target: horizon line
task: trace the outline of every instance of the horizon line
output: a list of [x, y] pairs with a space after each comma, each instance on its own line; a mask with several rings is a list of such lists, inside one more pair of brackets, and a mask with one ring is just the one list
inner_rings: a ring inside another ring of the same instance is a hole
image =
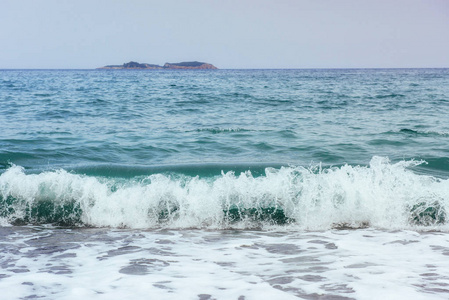
[[355, 69], [449, 69], [449, 65], [445, 67], [309, 67], [287, 68], [219, 68], [214, 70], [204, 69], [155, 69], [112, 69], [90, 68], [0, 68], [0, 70], [89, 70], [112, 71], [134, 70], [141, 71], [187, 71], [191, 70], [202, 71], [232, 70], [315, 70], [319, 69], [326, 70], [341, 70], [348, 69], [346, 70]]

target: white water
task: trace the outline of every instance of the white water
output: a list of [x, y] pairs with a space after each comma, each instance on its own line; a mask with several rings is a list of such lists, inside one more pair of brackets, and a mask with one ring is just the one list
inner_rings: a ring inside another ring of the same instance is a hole
[[410, 231], [383, 231], [371, 229], [345, 230], [334, 230], [322, 232], [302, 232], [171, 230], [153, 231], [86, 229], [13, 228], [3, 231], [1, 244], [3, 267], [0, 273], [0, 287], [2, 299], [40, 298], [53, 299], [271, 299], [359, 299], [447, 299], [449, 294], [449, 238], [447, 233], [421, 233]]
[[[323, 170], [299, 167], [267, 168], [265, 176], [254, 177], [249, 171], [239, 174], [229, 172], [213, 178], [202, 178], [159, 174], [127, 180], [91, 177], [69, 173], [63, 170], [27, 175], [21, 167], [13, 166], [0, 175], [0, 195], [3, 199], [14, 198], [13, 204], [1, 204], [15, 210], [3, 217], [2, 224], [30, 214], [28, 208], [45, 201], [52, 201], [56, 206], [72, 202], [82, 210], [80, 221], [86, 225], [100, 227], [155, 228], [247, 228], [270, 225], [254, 221], [249, 218], [231, 224], [226, 217], [226, 212], [231, 208], [237, 208], [241, 211], [252, 208], [259, 209], [272, 207], [282, 209], [286, 217], [295, 221], [288, 227], [305, 230], [324, 230], [340, 225], [356, 227], [366, 226], [391, 229], [417, 229], [417, 224], [413, 220], [417, 213], [410, 212], [414, 206], [421, 204], [423, 208], [436, 207], [436, 214], [444, 220], [438, 224], [431, 220], [424, 222], [428, 229], [449, 230], [444, 213], [449, 212], [449, 181], [415, 173], [410, 168], [422, 162], [404, 161], [392, 164], [387, 158], [373, 157], [368, 167], [362, 166], [345, 166]], [[159, 216], [165, 212], [163, 219]]]

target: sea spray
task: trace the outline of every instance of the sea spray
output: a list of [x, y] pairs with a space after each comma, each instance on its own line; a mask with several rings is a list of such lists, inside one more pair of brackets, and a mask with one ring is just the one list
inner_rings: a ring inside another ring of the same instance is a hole
[[64, 170], [29, 174], [20, 166], [12, 166], [0, 175], [0, 217], [12, 224], [38, 224], [51, 223], [56, 225], [132, 228], [255, 228], [272, 225], [287, 226], [307, 230], [323, 230], [335, 227], [366, 227], [405, 229], [426, 226], [446, 230], [449, 195], [449, 180], [414, 173], [412, 168], [424, 162], [411, 160], [394, 163], [383, 157], [373, 157], [369, 166], [346, 166], [327, 168], [312, 168], [296, 167], [266, 168], [263, 176], [253, 176], [250, 170], [236, 174], [231, 171], [218, 176], [204, 177], [162, 173], [128, 179], [89, 176], [70, 173]]

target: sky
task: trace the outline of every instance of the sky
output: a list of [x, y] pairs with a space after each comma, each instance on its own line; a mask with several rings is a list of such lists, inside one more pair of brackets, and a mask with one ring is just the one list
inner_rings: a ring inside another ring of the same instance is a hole
[[275, 68], [400, 68], [423, 67], [449, 67], [449, 0], [216, 0], [126, 0], [0, 0], [0, 69], [72, 69], [87, 69], [133, 61], [144, 63], [162, 64], [166, 62], [199, 61], [212, 63], [219, 68], [228, 69]]

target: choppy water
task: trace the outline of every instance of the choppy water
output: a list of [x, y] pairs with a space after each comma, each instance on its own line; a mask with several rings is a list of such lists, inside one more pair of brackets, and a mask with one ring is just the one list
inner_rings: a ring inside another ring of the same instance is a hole
[[[150, 291], [160, 298], [241, 299], [260, 299], [261, 295], [314, 299], [318, 297], [372, 299], [372, 291], [382, 286], [386, 294], [407, 298], [447, 298], [449, 275], [443, 262], [449, 248], [449, 93], [449, 69], [378, 70], [227, 70], [205, 71], [73, 70], [0, 70], [0, 262], [0, 289], [21, 284], [18, 290], [9, 294], [10, 299], [33, 297], [77, 299], [81, 296], [110, 299], [115, 285], [122, 300], [128, 294], [141, 299]], [[395, 251], [407, 252], [406, 257], [423, 256], [412, 267], [406, 267], [406, 260], [396, 261]], [[361, 241], [371, 234], [368, 245], [386, 250], [371, 259]], [[110, 271], [96, 287], [85, 283], [99, 276], [94, 269], [100, 267]], [[165, 238], [171, 246], [159, 245], [163, 235], [174, 236]], [[411, 279], [389, 282], [401, 275]], [[253, 262], [243, 268], [241, 258]], [[201, 281], [197, 289], [187, 285]], [[103, 257], [114, 265], [108, 269]], [[223, 287], [213, 283], [219, 277]], [[197, 268], [205, 268], [196, 278]], [[38, 281], [35, 274], [46, 274]], [[241, 286], [233, 287], [233, 282], [242, 282]]]

